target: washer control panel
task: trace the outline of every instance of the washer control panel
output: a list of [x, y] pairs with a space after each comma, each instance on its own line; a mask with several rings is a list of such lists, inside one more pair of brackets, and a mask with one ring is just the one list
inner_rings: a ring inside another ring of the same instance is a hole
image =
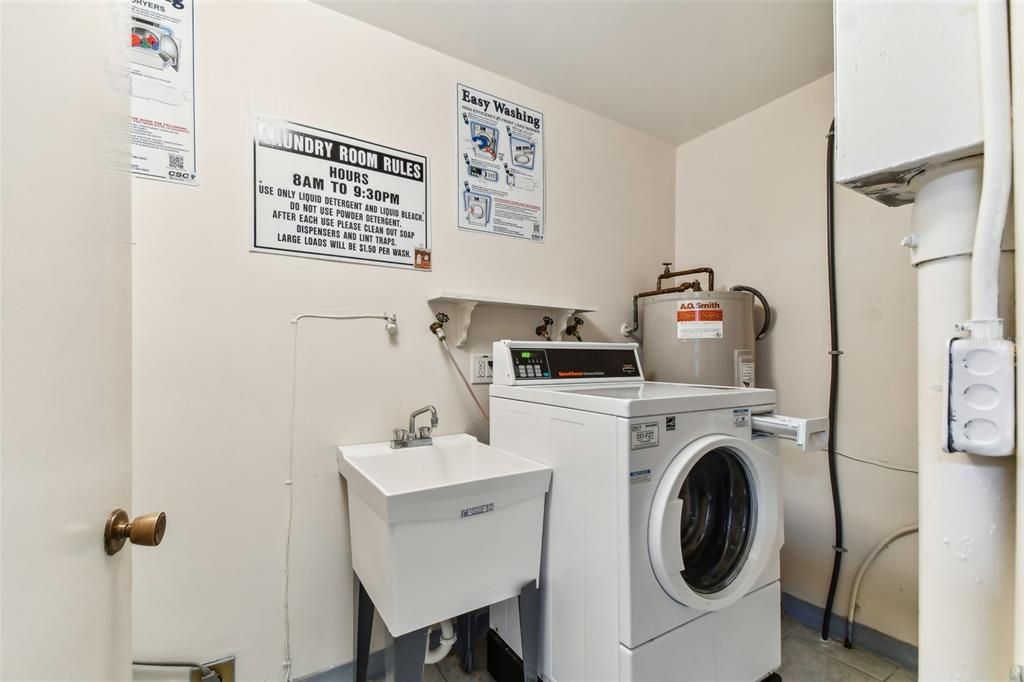
[[578, 383], [590, 381], [643, 381], [643, 376], [638, 356], [636, 344], [608, 343], [499, 341], [494, 344], [494, 373], [495, 383], [508, 385], [539, 382], [562, 383]]
[[551, 379], [551, 374], [546, 349], [516, 349], [511, 353], [512, 365], [516, 378], [521, 379]]

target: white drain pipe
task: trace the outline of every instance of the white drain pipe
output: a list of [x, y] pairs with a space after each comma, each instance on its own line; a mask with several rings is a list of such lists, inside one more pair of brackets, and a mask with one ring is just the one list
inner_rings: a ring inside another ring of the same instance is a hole
[[998, 312], [1000, 256], [1003, 233], [1006, 223], [1012, 178], [1011, 155], [1009, 32], [1006, 0], [981, 0], [977, 3], [978, 13], [980, 71], [984, 142], [983, 186], [980, 198], [973, 247], [970, 287], [971, 297], [970, 325], [972, 337], [986, 339], [1003, 339], [1003, 325]]
[[[904, 243], [912, 247], [912, 261], [917, 271], [918, 309], [919, 555], [919, 677], [923, 680], [1006, 680], [1012, 659], [1012, 606], [1014, 549], [1013, 520], [1014, 479], [1013, 458], [984, 457], [944, 452], [944, 385], [947, 370], [948, 340], [970, 315], [971, 255], [981, 189], [981, 158], [975, 158], [927, 173], [912, 210], [914, 235]], [[1004, 293], [1012, 291], [1012, 253], [1001, 252], [1000, 285]], [[1013, 316], [1006, 296], [1002, 296], [999, 312], [1006, 321]]]
[[425, 665], [433, 665], [438, 663], [446, 657], [454, 645], [457, 639], [454, 630], [453, 620], [449, 619], [440, 623], [440, 642], [438, 647], [434, 649], [430, 649], [430, 643], [429, 632], [427, 639], [425, 659]]
[[[1021, 458], [1024, 441], [1024, 418], [1019, 407], [1024, 403], [1020, 396], [1020, 390], [1024, 385], [1024, 357], [1021, 352], [1024, 341], [1024, 294], [1016, 298], [1015, 312], [1016, 320], [1015, 331], [1017, 367], [1018, 406], [1016, 428], [1017, 457], [1016, 486], [1016, 545], [1014, 667], [1012, 679], [1024, 681], [1024, 462]], [[1011, 99], [1013, 112], [1024, 112], [1024, 1], [1011, 0], [1010, 8]], [[1012, 118], [1013, 162], [1013, 178], [1015, 187], [1024, 188], [1024, 116], [1019, 113]], [[1011, 222], [1016, 244], [1024, 240], [1024, 189], [1019, 189], [1013, 197], [1014, 215], [1023, 217], [1019, 222], [1015, 217]], [[1024, 282], [1024, 259], [1016, 259], [1016, 282]]]

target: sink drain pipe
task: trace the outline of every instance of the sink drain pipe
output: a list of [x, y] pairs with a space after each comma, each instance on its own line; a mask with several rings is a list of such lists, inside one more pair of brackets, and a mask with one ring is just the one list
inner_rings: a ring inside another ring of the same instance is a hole
[[430, 648], [430, 638], [428, 632], [425, 660], [425, 665], [431, 665], [436, 664], [445, 658], [451, 650], [457, 640], [452, 619], [448, 619], [440, 623], [440, 643], [438, 647], [433, 649]]

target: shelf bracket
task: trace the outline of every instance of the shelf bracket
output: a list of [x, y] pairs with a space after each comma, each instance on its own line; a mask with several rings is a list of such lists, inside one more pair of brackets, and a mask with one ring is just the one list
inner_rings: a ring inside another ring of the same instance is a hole
[[478, 301], [461, 301], [455, 304], [455, 318], [453, 328], [454, 333], [452, 335], [455, 341], [456, 347], [460, 348], [464, 347], [467, 341], [469, 329], [473, 313], [478, 304]]
[[572, 321], [577, 312], [577, 309], [560, 309], [555, 316], [556, 320], [561, 320], [561, 323], [558, 327], [556, 341], [565, 341], [565, 329]]

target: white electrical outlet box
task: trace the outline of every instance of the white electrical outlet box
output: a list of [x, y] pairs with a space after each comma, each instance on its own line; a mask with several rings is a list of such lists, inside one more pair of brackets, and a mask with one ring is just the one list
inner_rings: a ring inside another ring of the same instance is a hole
[[493, 366], [492, 355], [488, 354], [471, 354], [471, 358], [470, 375], [472, 384], [488, 384], [493, 383]]
[[949, 370], [946, 394], [947, 409], [945, 447], [946, 451], [991, 456], [1008, 456], [1015, 452], [1015, 403], [1014, 346], [1009, 340], [982, 340], [970, 338], [953, 338], [949, 345]]

